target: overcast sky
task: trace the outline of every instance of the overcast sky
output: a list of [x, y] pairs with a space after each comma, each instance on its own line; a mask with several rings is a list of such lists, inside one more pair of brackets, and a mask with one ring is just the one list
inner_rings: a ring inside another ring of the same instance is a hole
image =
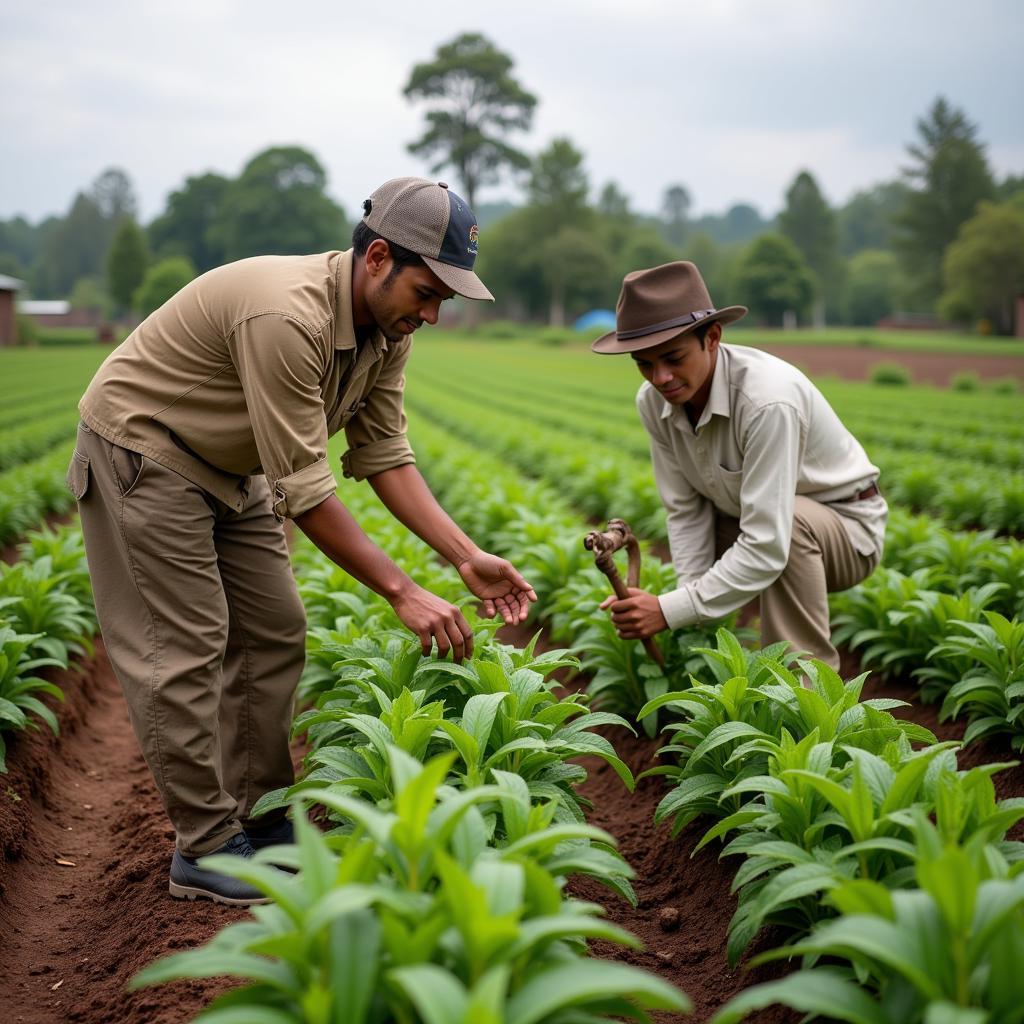
[[[836, 205], [857, 190], [897, 175], [918, 119], [941, 93], [975, 122], [997, 175], [1024, 172], [1024, 1], [1008, 0], [554, 0], [493, 4], [478, 2], [267, 0], [52, 0], [46, 3], [6, 0], [0, 20], [0, 219], [21, 214], [33, 219], [66, 211], [74, 195], [109, 165], [125, 168], [135, 185], [144, 221], [156, 215], [186, 176], [212, 170], [234, 177], [250, 156], [269, 145], [298, 144], [311, 149], [327, 168], [330, 192], [352, 218], [365, 195], [387, 177], [431, 172], [404, 147], [421, 132], [423, 111], [400, 95], [411, 68], [460, 31], [481, 31], [514, 58], [518, 79], [540, 99], [532, 131], [514, 141], [531, 153], [564, 134], [583, 152], [593, 186], [615, 180], [641, 211], [655, 212], [666, 185], [681, 181], [692, 191], [695, 213], [723, 211], [735, 201], [750, 201], [768, 216], [777, 211], [794, 174], [806, 167]], [[510, 182], [484, 190], [480, 199], [517, 198], [517, 186]]]

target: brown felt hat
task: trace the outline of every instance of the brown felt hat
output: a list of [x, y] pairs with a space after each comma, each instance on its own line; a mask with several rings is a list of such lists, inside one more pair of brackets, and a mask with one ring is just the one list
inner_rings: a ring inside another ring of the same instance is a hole
[[718, 309], [714, 307], [698, 268], [692, 262], [678, 261], [650, 269], [631, 272], [624, 278], [616, 308], [616, 330], [600, 337], [591, 346], [593, 351], [602, 354], [623, 354], [651, 348], [680, 335], [688, 333], [708, 322], [717, 321], [724, 324], [736, 321], [749, 312], [745, 306], [735, 305]]

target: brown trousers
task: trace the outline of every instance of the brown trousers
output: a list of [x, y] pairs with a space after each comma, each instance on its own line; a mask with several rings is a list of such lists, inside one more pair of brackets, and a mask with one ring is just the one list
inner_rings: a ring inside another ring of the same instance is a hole
[[295, 781], [288, 744], [295, 689], [304, 664], [305, 616], [293, 577], [282, 527], [272, 513], [266, 479], [253, 476], [249, 498], [238, 513], [160, 463], [107, 441], [82, 424], [67, 480], [78, 501], [94, 595], [104, 643], [127, 700], [131, 722], [177, 836], [177, 848], [188, 857], [206, 855], [242, 830], [258, 797]]
[[[880, 555], [863, 556], [853, 545], [838, 513], [827, 506], [799, 494], [795, 501], [792, 538], [788, 562], [782, 574], [760, 595], [761, 637], [763, 646], [786, 639], [794, 649], [820, 659], [838, 671], [840, 658], [830, 639], [830, 624], [827, 594], [848, 589], [865, 579], [878, 565]], [[739, 520], [718, 513], [716, 517], [716, 558], [739, 539]]]

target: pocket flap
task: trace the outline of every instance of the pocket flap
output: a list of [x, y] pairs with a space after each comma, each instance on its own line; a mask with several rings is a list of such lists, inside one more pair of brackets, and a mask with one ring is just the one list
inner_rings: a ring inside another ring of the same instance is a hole
[[76, 449], [73, 453], [66, 476], [66, 485], [77, 500], [81, 500], [87, 491], [89, 483], [89, 458], [82, 454]]

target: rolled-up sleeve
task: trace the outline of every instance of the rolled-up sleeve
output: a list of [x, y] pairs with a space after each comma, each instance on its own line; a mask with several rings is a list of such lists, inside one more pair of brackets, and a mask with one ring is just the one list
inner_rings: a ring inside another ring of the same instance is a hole
[[334, 494], [337, 484], [326, 457], [327, 425], [320, 382], [325, 370], [327, 343], [317, 332], [281, 313], [265, 313], [247, 319], [236, 326], [229, 339], [229, 349], [241, 382], [262, 467], [270, 487], [274, 513], [280, 519], [296, 517]]
[[798, 411], [790, 405], [778, 403], [764, 407], [750, 424], [745, 437], [740, 498], [739, 538], [700, 578], [658, 598], [668, 625], [673, 628], [720, 618], [737, 609], [771, 585], [784, 570], [789, 556], [798, 467], [806, 438], [806, 430]]
[[407, 420], [404, 410], [405, 367], [411, 348], [411, 338], [407, 337], [391, 345], [381, 371], [358, 411], [346, 425], [345, 432], [349, 447], [341, 458], [344, 477], [361, 480], [401, 465], [415, 463], [415, 456], [407, 437]]

